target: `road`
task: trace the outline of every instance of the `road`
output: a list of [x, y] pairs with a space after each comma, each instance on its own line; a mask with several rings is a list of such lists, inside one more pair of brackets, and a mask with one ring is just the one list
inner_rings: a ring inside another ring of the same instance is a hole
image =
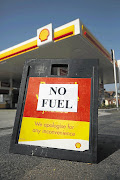
[[14, 110], [0, 110], [0, 180], [34, 180], [32, 179], [39, 180], [96, 180], [120, 180], [120, 111], [106, 112], [99, 112], [98, 127], [98, 163], [94, 164], [86, 163], [61, 160], [46, 158], [36, 157], [24, 155], [14, 154], [10, 154], [9, 151], [10, 142], [12, 130], [13, 125], [16, 111]]

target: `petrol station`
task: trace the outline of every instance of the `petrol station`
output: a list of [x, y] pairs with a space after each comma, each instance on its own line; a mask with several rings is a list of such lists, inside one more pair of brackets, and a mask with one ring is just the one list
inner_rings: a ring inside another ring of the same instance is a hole
[[[99, 59], [99, 81], [100, 103], [104, 95], [103, 88], [104, 90], [104, 84], [114, 83], [113, 61], [111, 55], [100, 43], [88, 30], [82, 22], [78, 19], [68, 23], [64, 25], [57, 28], [53, 29], [51, 24], [38, 29], [35, 37], [12, 47], [7, 49], [0, 52], [0, 108], [8, 108], [6, 107], [12, 108], [17, 107], [17, 103], [22, 74], [24, 64], [26, 60], [33, 59], [76, 59], [74, 60], [81, 59]], [[66, 73], [65, 67], [62, 67], [62, 74]], [[57, 73], [60, 74], [60, 67], [57, 68]], [[44, 68], [41, 65], [40, 74]], [[117, 60], [116, 62], [116, 69], [117, 67]]]
[[[3, 94], [1, 105], [6, 106], [4, 93], [8, 92], [8, 99], [10, 108], [17, 106], [17, 110], [11, 143], [10, 152], [24, 154], [70, 160], [97, 163], [97, 145], [98, 123], [98, 104], [101, 103], [104, 93], [104, 84], [114, 83], [114, 76], [116, 81], [118, 80], [118, 67], [117, 62], [111, 55], [90, 32], [79, 19], [78, 19], [53, 30], [51, 23], [37, 30], [37, 36], [31, 39], [10, 48], [1, 52], [0, 53], [0, 77], [1, 85], [0, 90]], [[19, 89], [19, 99], [15, 101], [15, 90], [17, 95]]]

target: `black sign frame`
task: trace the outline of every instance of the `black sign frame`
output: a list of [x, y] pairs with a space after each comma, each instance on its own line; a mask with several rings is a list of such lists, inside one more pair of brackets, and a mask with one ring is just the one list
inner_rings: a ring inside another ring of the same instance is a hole
[[[26, 62], [23, 69], [23, 71], [22, 78], [19, 95], [17, 110], [15, 120], [12, 137], [11, 139], [10, 150], [11, 153], [15, 153], [29, 155], [45, 157], [52, 158], [62, 159], [76, 161], [89, 162], [93, 163], [97, 163], [97, 150], [98, 128], [98, 85], [99, 77], [98, 79], [99, 73], [98, 71], [99, 67], [99, 60], [97, 59], [87, 59], [89, 60], [83, 59], [76, 60], [70, 59], [33, 59]], [[89, 148], [90, 146], [89, 150], [83, 151], [84, 152], [78, 151], [68, 150], [53, 148], [47, 148], [49, 147], [44, 148], [39, 146], [26, 145], [18, 144], [18, 139], [20, 131], [25, 102], [27, 91], [29, 77], [55, 77], [59, 78], [59, 76], [57, 75], [51, 75], [51, 71], [52, 65], [59, 65], [57, 66], [66, 64], [68, 65], [68, 73], [65, 77], [64, 75], [63, 78], [91, 78], [92, 82], [91, 87], [91, 93], [90, 114], [90, 137], [89, 141], [90, 143]]]

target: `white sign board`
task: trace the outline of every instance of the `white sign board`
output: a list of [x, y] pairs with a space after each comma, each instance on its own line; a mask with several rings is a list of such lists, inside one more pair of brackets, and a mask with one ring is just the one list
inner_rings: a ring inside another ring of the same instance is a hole
[[47, 25], [41, 28], [37, 29], [37, 46], [40, 46], [53, 41], [53, 35], [52, 28], [52, 24], [48, 24], [50, 25]]
[[39, 95], [37, 107], [37, 111], [51, 111], [68, 112], [77, 112], [78, 100], [78, 84], [40, 84], [39, 91]]

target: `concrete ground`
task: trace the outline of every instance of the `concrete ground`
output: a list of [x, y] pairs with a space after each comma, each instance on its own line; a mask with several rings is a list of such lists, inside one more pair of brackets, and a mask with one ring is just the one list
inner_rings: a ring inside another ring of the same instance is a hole
[[119, 180], [120, 178], [120, 120], [120, 111], [113, 111], [105, 112], [99, 111], [98, 130], [98, 164], [94, 164], [61, 160], [46, 158], [36, 157], [24, 155], [14, 154], [9, 154], [9, 150], [10, 142], [15, 115], [16, 111], [14, 110], [0, 110], [0, 180], [34, 180], [32, 179], [39, 180], [96, 180]]
[[6, 110], [2, 109], [4, 110], [0, 110], [0, 137], [5, 135], [13, 133], [12, 132], [12, 128], [13, 130], [14, 123], [16, 112], [16, 110]]

